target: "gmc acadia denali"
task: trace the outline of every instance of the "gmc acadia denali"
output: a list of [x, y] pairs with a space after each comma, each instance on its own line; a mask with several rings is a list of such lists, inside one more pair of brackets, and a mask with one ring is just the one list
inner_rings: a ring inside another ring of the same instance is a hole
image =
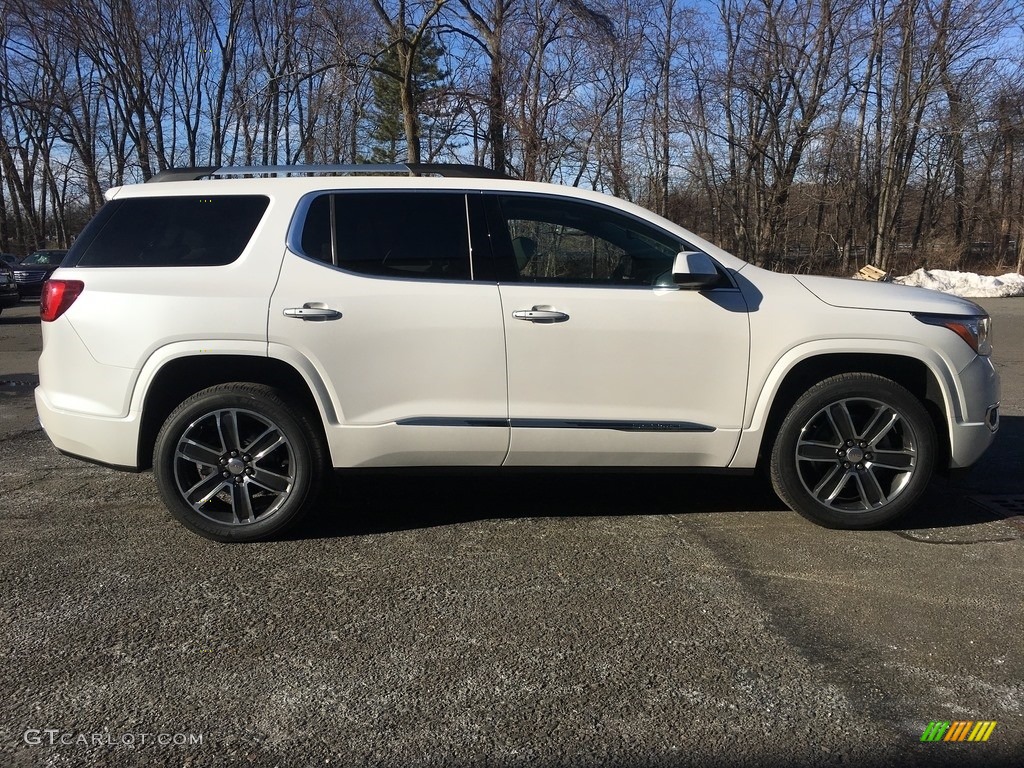
[[772, 273], [745, 263], [673, 223], [625, 201], [577, 188], [515, 181], [470, 166], [294, 166], [181, 169], [162, 172], [148, 183], [114, 188], [42, 292], [43, 341], [35, 403], [47, 436], [62, 453], [133, 471], [153, 469], [165, 505], [189, 530], [218, 541], [249, 541], [277, 535], [316, 505], [331, 467], [496, 466], [767, 468], [777, 494], [799, 514], [831, 527], [866, 528], [889, 523], [915, 503], [937, 469], [966, 467], [982, 456], [998, 427], [999, 382], [989, 355], [989, 316], [971, 301], [898, 285]]

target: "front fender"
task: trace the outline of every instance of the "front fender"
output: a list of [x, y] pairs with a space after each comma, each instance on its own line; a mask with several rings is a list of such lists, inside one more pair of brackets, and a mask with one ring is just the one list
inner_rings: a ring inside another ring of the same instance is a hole
[[773, 405], [788, 375], [801, 363], [812, 358], [847, 354], [877, 357], [909, 358], [921, 362], [931, 374], [941, 395], [948, 424], [962, 421], [967, 410], [962, 389], [958, 384], [956, 363], [948, 358], [939, 350], [918, 343], [902, 340], [858, 339], [821, 339], [800, 344], [788, 350], [774, 364], [758, 389], [758, 395], [749, 397], [739, 444], [730, 466], [737, 468], [748, 468], [756, 466], [766, 425]]

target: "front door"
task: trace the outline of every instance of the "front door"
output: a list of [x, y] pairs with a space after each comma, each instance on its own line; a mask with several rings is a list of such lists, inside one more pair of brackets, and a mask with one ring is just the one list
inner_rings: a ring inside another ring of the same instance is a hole
[[744, 407], [749, 345], [748, 313], [741, 293], [731, 285], [702, 292], [675, 289], [670, 279], [674, 254], [690, 246], [647, 222], [597, 204], [548, 196], [504, 195], [492, 209], [492, 231], [497, 218], [507, 231], [498, 231], [495, 241], [505, 240], [518, 276], [500, 286], [507, 352], [509, 412], [512, 434], [508, 465], [626, 465], [727, 466], [737, 445]]

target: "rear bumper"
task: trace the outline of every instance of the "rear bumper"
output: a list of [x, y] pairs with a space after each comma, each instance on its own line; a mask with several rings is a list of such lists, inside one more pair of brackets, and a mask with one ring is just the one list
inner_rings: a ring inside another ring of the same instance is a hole
[[40, 422], [48, 438], [60, 452], [74, 457], [120, 469], [135, 471], [138, 467], [137, 445], [140, 425], [138, 414], [130, 414], [125, 418], [112, 418], [72, 412], [54, 408], [40, 386], [35, 391], [35, 403]]

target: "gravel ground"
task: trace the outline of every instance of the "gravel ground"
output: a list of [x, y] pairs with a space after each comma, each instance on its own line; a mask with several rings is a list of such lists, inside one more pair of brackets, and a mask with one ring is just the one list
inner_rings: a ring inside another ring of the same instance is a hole
[[[25, 305], [0, 316], [0, 579], [0, 763], [16, 766], [140, 765], [373, 766], [676, 766], [1019, 765], [1024, 748], [1024, 661], [1020, 649], [1024, 491], [1024, 299], [983, 301], [996, 318], [996, 353], [1004, 381], [1004, 425], [996, 445], [971, 475], [936, 481], [918, 510], [891, 531], [829, 532], [785, 511], [759, 478], [659, 474], [447, 473], [345, 475], [320, 515], [288, 540], [254, 545], [218, 545], [193, 536], [169, 519], [158, 502], [151, 476], [119, 473], [56, 455], [35, 422], [31, 393], [39, 336], [37, 312]], [[929, 721], [998, 721], [986, 743], [920, 743]]]

